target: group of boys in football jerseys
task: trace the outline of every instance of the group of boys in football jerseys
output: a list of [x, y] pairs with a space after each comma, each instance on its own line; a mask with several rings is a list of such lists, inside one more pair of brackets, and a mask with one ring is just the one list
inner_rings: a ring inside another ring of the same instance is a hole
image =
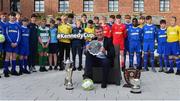
[[[11, 73], [11, 75], [18, 76], [24, 74], [29, 74], [32, 72], [36, 72], [36, 68], [35, 66], [37, 62], [36, 59], [38, 56], [38, 63], [40, 67], [39, 71], [43, 72], [50, 70], [64, 70], [63, 60], [70, 58], [70, 52], [72, 52], [72, 60], [74, 61], [74, 65], [73, 70], [79, 69], [79, 71], [83, 69], [82, 62], [83, 51], [85, 48], [92, 40], [91, 38], [77, 38], [71, 39], [57, 38], [57, 34], [85, 34], [83, 33], [94, 34], [95, 32], [95, 27], [100, 26], [103, 28], [104, 37], [110, 38], [108, 39], [112, 41], [115, 50], [114, 67], [121, 68], [123, 72], [126, 68], [125, 61], [129, 60], [129, 68], [133, 68], [135, 67], [140, 70], [149, 71], [148, 62], [150, 59], [151, 69], [154, 72], [156, 72], [155, 63], [155, 45], [157, 42], [157, 48], [159, 67], [159, 72], [174, 73], [174, 66], [178, 67], [177, 68], [176, 75], [180, 75], [180, 28], [177, 24], [176, 26], [177, 18], [173, 15], [168, 22], [168, 27], [165, 19], [160, 20], [160, 28], [153, 24], [152, 23], [152, 16], [141, 16], [138, 18], [133, 18], [129, 15], [125, 15], [124, 19], [125, 23], [122, 23], [122, 19], [121, 15], [110, 15], [107, 22], [107, 17], [103, 16], [95, 16], [91, 21], [91, 19], [87, 21], [87, 14], [82, 14], [80, 19], [74, 20], [74, 15], [63, 15], [59, 18], [55, 19], [51, 18], [48, 24], [46, 18], [40, 19], [40, 23], [37, 23], [37, 18], [36, 14], [32, 14], [30, 20], [25, 17], [21, 17], [20, 13], [11, 12], [8, 16], [6, 12], [1, 12], [0, 17], [0, 34], [3, 34], [5, 38], [5, 42], [0, 43], [0, 52], [3, 57], [3, 69], [4, 77], [9, 77]], [[77, 68], [76, 66], [76, 57], [77, 53], [79, 57], [79, 63]], [[136, 64], [132, 62], [134, 62], [134, 57], [136, 54]], [[48, 70], [46, 68], [47, 60], [49, 65]], [[18, 63], [19, 70], [16, 68]], [[128, 54], [129, 58], [125, 58]], [[119, 60], [119, 54], [121, 58]], [[8, 68], [11, 67], [11, 70]]]

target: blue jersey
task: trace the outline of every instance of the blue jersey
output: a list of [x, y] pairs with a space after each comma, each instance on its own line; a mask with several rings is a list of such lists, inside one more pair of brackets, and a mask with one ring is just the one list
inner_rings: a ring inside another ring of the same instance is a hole
[[138, 27], [130, 27], [128, 30], [128, 39], [130, 42], [133, 41], [141, 41], [142, 37], [142, 29]]
[[143, 41], [146, 42], [150, 41], [152, 41], [150, 42], [155, 41], [155, 37], [157, 33], [157, 29], [155, 25], [151, 24], [148, 24], [144, 25], [144, 26], [142, 30], [143, 30], [143, 34], [142, 32], [143, 36]]
[[158, 43], [166, 43], [167, 41], [167, 33], [166, 29], [159, 29], [158, 32], [157, 37]]
[[55, 27], [51, 28], [50, 29], [50, 43], [58, 43], [57, 34], [57, 28]]
[[128, 31], [129, 28], [133, 26], [132, 23], [125, 23], [127, 31]]
[[19, 46], [22, 47], [29, 47], [29, 29], [27, 27], [23, 26], [21, 28], [21, 40]]
[[5, 31], [5, 35], [6, 41], [8, 44], [15, 43], [19, 44], [20, 40], [20, 29], [19, 25], [15, 22], [14, 23], [10, 22], [9, 21], [6, 25]]

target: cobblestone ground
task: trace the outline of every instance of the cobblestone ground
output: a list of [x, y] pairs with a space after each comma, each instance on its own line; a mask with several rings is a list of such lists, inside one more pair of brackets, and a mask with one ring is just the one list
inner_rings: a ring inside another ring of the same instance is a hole
[[[155, 73], [151, 72], [152, 71], [146, 72], [142, 72], [141, 78], [142, 84], [142, 93], [140, 94], [134, 94], [130, 93], [130, 89], [128, 88], [124, 88], [122, 87], [125, 82], [123, 78], [123, 80], [121, 86], [117, 86], [112, 84], [107, 87], [106, 89], [102, 89], [100, 84], [95, 84], [95, 89], [91, 91], [85, 91], [81, 88], [82, 78], [83, 71], [74, 71], [73, 76], [74, 90], [69, 91], [65, 90], [64, 81], [65, 75], [65, 71], [50, 71], [48, 72], [41, 73], [39, 72], [33, 73], [29, 75], [24, 74], [24, 75], [16, 77], [12, 76], [8, 78], [3, 78], [5, 77], [0, 78], [0, 100], [180, 100], [180, 76], [176, 76], [175, 74]], [[36, 67], [37, 69], [40, 67]]]

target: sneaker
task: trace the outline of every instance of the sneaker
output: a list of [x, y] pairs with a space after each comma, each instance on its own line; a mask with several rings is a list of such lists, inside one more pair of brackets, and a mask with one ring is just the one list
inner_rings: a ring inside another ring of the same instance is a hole
[[78, 71], [81, 71], [83, 67], [81, 66], [83, 65], [79, 66], [78, 69], [77, 67]]
[[162, 68], [160, 68], [158, 72], [164, 72], [164, 69]]
[[10, 77], [8, 72], [4, 72], [4, 77]]
[[39, 71], [41, 72], [45, 72], [44, 71], [43, 67], [40, 67]]
[[164, 68], [164, 72], [167, 72], [169, 70], [166, 68]]
[[180, 70], [177, 70], [176, 74], [174, 75], [180, 75]]
[[46, 73], [48, 71], [45, 66], [43, 68]]
[[48, 70], [52, 70], [53, 69], [52, 66], [51, 67], [50, 65]]
[[19, 73], [15, 70], [16, 71], [11, 70], [11, 75], [18, 76], [19, 76]]
[[24, 69], [23, 72], [25, 74], [31, 74], [29, 73], [31, 72], [26, 69]]
[[149, 71], [148, 66], [147, 68], [143, 68], [143, 71]]
[[71, 70], [76, 71], [76, 67], [72, 67], [74, 68]]
[[23, 69], [20, 69], [19, 74], [19, 75], [23, 75]]
[[54, 70], [58, 70], [57, 66], [54, 66]]
[[174, 73], [174, 70], [172, 69], [168, 69], [170, 70], [165, 73], [170, 74]]
[[35, 67], [33, 65], [32, 70], [32, 72], [37, 72]]
[[157, 72], [155, 68], [154, 67], [150, 70], [152, 70], [152, 72]]
[[107, 88], [107, 84], [101, 84], [101, 88]]

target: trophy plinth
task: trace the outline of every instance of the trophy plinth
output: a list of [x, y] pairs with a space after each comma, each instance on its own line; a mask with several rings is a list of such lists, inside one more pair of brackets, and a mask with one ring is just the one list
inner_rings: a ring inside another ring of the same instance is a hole
[[141, 85], [140, 79], [130, 79], [130, 81], [133, 86], [131, 87], [131, 91], [129, 92], [134, 93], [136, 94], [141, 93], [141, 88], [140, 83]]
[[73, 65], [73, 61], [72, 61], [69, 59], [68, 59], [64, 62], [66, 74], [65, 81], [64, 85], [66, 86], [66, 90], [71, 90], [75, 87], [73, 87], [72, 78], [73, 68], [72, 70]]

